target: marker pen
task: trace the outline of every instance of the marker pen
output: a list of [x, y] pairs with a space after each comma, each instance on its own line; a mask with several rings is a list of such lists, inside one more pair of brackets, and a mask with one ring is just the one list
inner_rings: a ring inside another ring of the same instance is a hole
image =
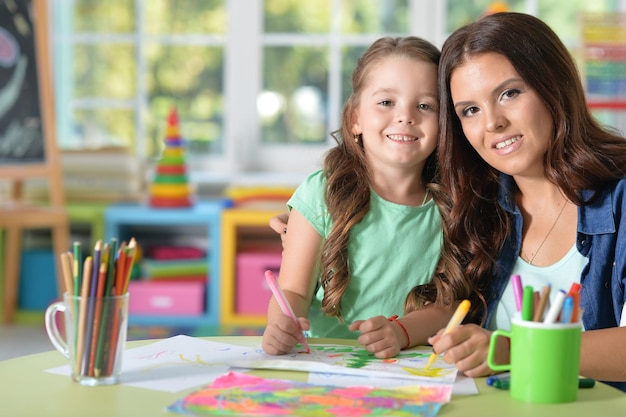
[[548, 311], [544, 320], [544, 324], [551, 324], [556, 322], [566, 297], [566, 292], [561, 289], [557, 293]]

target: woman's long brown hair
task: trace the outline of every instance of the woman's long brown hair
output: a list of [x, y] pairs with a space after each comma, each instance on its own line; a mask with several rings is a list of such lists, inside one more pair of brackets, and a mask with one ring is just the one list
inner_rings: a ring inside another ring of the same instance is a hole
[[553, 137], [544, 158], [545, 174], [548, 180], [557, 185], [569, 199], [579, 205], [588, 204], [581, 197], [581, 190], [593, 190], [597, 192], [626, 175], [626, 140], [611, 129], [602, 127], [592, 116], [586, 104], [585, 93], [577, 68], [570, 54], [558, 37], [546, 24], [533, 16], [519, 13], [499, 13], [483, 17], [475, 22], [457, 30], [444, 43], [439, 69], [440, 119], [440, 139], [438, 156], [441, 185], [434, 190], [443, 217], [444, 231], [444, 247], [436, 278], [430, 286], [416, 290], [412, 297], [413, 306], [434, 300], [441, 303], [469, 297], [472, 302], [471, 320], [484, 323], [487, 301], [496, 295], [491, 290], [492, 278], [496, 272], [496, 262], [513, 225], [513, 220], [498, 202], [500, 190], [500, 172], [486, 163], [471, 146], [464, 134], [460, 121], [455, 112], [450, 90], [450, 80], [454, 71], [469, 59], [485, 53], [497, 53], [507, 58], [518, 73], [542, 98], [553, 119]]

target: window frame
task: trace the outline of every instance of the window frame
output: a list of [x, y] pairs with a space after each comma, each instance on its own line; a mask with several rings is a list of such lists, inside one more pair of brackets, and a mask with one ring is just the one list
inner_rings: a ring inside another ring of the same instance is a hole
[[[224, 87], [224, 115], [222, 152], [218, 154], [187, 155], [192, 183], [227, 183], [237, 176], [257, 176], [263, 174], [280, 174], [273, 178], [297, 183], [307, 174], [320, 167], [325, 153], [334, 144], [329, 132], [339, 129], [342, 105], [341, 98], [341, 48], [345, 45], [368, 45], [383, 34], [343, 35], [338, 26], [341, 19], [334, 19], [329, 34], [285, 34], [263, 33], [263, 0], [247, 0], [244, 8], [240, 0], [224, 0], [228, 22], [226, 34], [201, 37], [200, 41], [224, 47], [223, 83]], [[263, 46], [295, 44], [328, 45], [329, 49], [328, 121], [326, 141], [319, 144], [267, 144], [262, 142], [260, 122], [255, 100], [262, 88]], [[59, 43], [69, 41], [53, 27], [71, 27], [70, 16], [72, 0], [49, 0], [51, 10], [57, 10], [56, 3], [65, 5], [66, 14], [56, 12], [50, 17], [51, 43], [53, 49], [57, 114], [57, 134], [60, 145], [69, 133], [71, 110], [76, 106], [98, 106], [99, 99], [72, 99], [71, 94], [70, 48], [55, 48]], [[409, 0], [408, 34], [422, 37], [441, 47], [446, 37], [447, 1]], [[120, 108], [134, 108], [136, 134], [133, 152], [142, 160], [146, 160], [142, 116], [146, 112], [148, 99], [145, 83], [145, 64], [140, 41], [136, 50], [138, 59], [136, 79], [138, 91], [132, 100], [100, 100], [105, 104]], [[117, 39], [133, 41], [140, 37], [142, 14], [149, 0], [135, 0], [137, 33], [116, 35]], [[537, 14], [539, 0], [526, 0], [526, 13]], [[334, 13], [341, 13], [341, 0], [331, 0]], [[626, 10], [626, 0], [616, 0], [615, 9]], [[169, 42], [183, 42], [174, 35]], [[181, 129], [184, 137], [185, 126], [183, 118]]]

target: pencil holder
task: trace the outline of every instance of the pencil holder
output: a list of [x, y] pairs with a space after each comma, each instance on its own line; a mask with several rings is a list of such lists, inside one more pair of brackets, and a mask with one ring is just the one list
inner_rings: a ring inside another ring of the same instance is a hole
[[[122, 362], [123, 351], [126, 341], [128, 313], [128, 293], [119, 296], [85, 297], [76, 296], [65, 293], [63, 301], [55, 302], [48, 307], [45, 313], [45, 325], [48, 336], [54, 346], [58, 350], [68, 359], [71, 370], [72, 379], [82, 385], [91, 386], [109, 385], [118, 383]], [[61, 334], [57, 325], [56, 317], [57, 313], [64, 313], [65, 339]]]
[[[581, 338], [582, 327], [580, 322], [574, 323], [561, 323], [549, 324], [512, 318], [511, 331], [497, 330], [492, 333], [487, 361], [490, 368], [496, 371], [510, 371], [510, 393], [513, 398], [526, 402], [539, 403], [563, 403], [577, 401]], [[509, 364], [496, 364], [494, 359], [497, 337], [509, 337], [511, 343]]]

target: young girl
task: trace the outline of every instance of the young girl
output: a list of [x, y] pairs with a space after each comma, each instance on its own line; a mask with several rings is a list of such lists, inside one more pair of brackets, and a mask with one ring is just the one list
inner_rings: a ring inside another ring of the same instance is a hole
[[283, 314], [274, 298], [270, 301], [262, 347], [269, 354], [285, 354], [301, 340], [304, 329], [314, 337], [356, 338], [379, 357], [393, 357], [403, 348], [425, 342], [427, 337], [446, 324], [451, 314], [446, 308], [432, 307], [399, 319], [407, 295], [413, 287], [430, 281], [440, 255], [442, 236], [440, 213], [426, 189], [435, 172], [434, 155], [438, 139], [438, 113], [437, 68], [440, 52], [431, 43], [414, 37], [382, 38], [373, 43], [359, 60], [352, 76], [352, 94], [344, 105], [341, 131], [333, 135], [338, 144], [326, 156], [323, 169], [312, 174], [300, 185], [288, 203], [290, 213], [288, 222], [289, 238], [285, 240], [279, 283], [299, 320], [300, 328]]

